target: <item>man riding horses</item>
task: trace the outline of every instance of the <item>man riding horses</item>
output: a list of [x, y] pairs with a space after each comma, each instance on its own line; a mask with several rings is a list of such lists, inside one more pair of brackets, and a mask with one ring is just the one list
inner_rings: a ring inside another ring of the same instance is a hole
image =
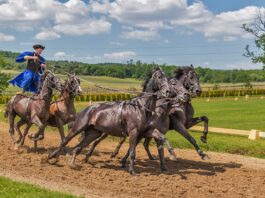
[[21, 63], [27, 61], [27, 66], [26, 70], [25, 70], [9, 82], [15, 86], [15, 85], [23, 89], [23, 92], [30, 92], [37, 93], [39, 89], [40, 78], [40, 74], [42, 73], [45, 68], [46, 64], [45, 63], [45, 59], [41, 56], [40, 56], [42, 52], [45, 48], [43, 45], [37, 44], [33, 46], [34, 52], [24, 52], [20, 54], [20, 55], [16, 57], [16, 62]]

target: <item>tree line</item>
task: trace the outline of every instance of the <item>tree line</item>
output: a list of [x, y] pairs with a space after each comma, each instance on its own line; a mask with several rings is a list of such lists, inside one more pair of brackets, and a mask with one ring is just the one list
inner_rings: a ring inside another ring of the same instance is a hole
[[[47, 60], [47, 66], [59, 73], [67, 72], [69, 73], [74, 72], [80, 75], [103, 76], [107, 76], [121, 78], [133, 78], [141, 80], [145, 78], [146, 73], [147, 73], [155, 67], [159, 66], [162, 67], [165, 72], [168, 76], [173, 76], [176, 69], [181, 66], [177, 65], [170, 65], [151, 63], [144, 63], [140, 61], [136, 61], [130, 60], [123, 64], [119, 63], [101, 63], [95, 64], [85, 63], [74, 61], [57, 61]], [[195, 66], [195, 70], [200, 78], [200, 83], [237, 83], [260, 82], [265, 81], [265, 74], [264, 70], [244, 70], [240, 69], [228, 70], [220, 70], [207, 68], [203, 68], [199, 66]], [[0, 60], [0, 69], [22, 70], [26, 68], [26, 64], [19, 64], [14, 61], [18, 53], [6, 51], [0, 51], [0, 57], [3, 57], [6, 63], [2, 65]]]

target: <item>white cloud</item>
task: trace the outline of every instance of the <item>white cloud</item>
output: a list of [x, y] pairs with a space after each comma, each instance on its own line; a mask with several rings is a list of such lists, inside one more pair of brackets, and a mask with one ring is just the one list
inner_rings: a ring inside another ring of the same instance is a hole
[[39, 40], [52, 40], [60, 38], [61, 36], [57, 33], [53, 31], [47, 30], [45, 30], [41, 32], [36, 35], [35, 38]]
[[[177, 30], [183, 28], [187, 28], [191, 35], [192, 31], [201, 32], [208, 40], [221, 39], [225, 41], [230, 41], [240, 37], [247, 38], [247, 33], [242, 30], [241, 27], [243, 23], [248, 23], [254, 20], [260, 10], [265, 13], [265, 8], [263, 7], [250, 6], [234, 11], [223, 12], [216, 14], [207, 9], [202, 1], [196, 1], [189, 5], [187, 0], [155, 0], [157, 1], [149, 0], [117, 0], [110, 3], [109, 10], [109, 15], [125, 26], [129, 26], [139, 28], [145, 28], [151, 31], [157, 31], [161, 29], [171, 29], [173, 28]], [[101, 2], [102, 6], [106, 4], [105, 2]]]
[[248, 6], [238, 10], [223, 12], [216, 14], [212, 12], [204, 5], [203, 1], [197, 1], [188, 4], [188, 0], [92, 0], [88, 1], [74, 0], [69, 0], [64, 3], [57, 0], [47, 0], [43, 1], [37, 0], [0, 0], [0, 18], [1, 28], [6, 29], [15, 29], [19, 31], [37, 31], [40, 27], [50, 30], [50, 37], [47, 37], [45, 33], [40, 32], [36, 37], [45, 38], [45, 40], [51, 38], [58, 38], [59, 34], [76, 35], [89, 35], [103, 33], [109, 33], [112, 27], [111, 20], [116, 20], [123, 27], [129, 27], [129, 29], [124, 29], [121, 36], [127, 39], [139, 39], [143, 35], [142, 40], [151, 40], [159, 38], [159, 30], [172, 29], [176, 32], [180, 30], [184, 29], [191, 33], [196, 32], [200, 32], [209, 40], [220, 40], [229, 41], [241, 37], [246, 38], [250, 36], [240, 28], [242, 24], [252, 22], [260, 10], [265, 13], [265, 7]]
[[66, 56], [66, 53], [62, 51], [59, 51], [55, 53], [54, 56], [56, 58], [61, 58]]
[[121, 52], [105, 53], [104, 56], [105, 58], [112, 59], [126, 59], [131, 58], [137, 55], [136, 54], [136, 53], [132, 51], [123, 51]]
[[70, 35], [86, 35], [84, 34], [90, 35], [110, 32], [111, 28], [111, 23], [107, 22], [106, 20], [102, 19], [96, 20], [98, 19], [91, 19], [93, 20], [88, 20], [85, 22], [73, 24], [59, 24], [54, 26], [54, 30], [60, 33], [62, 33]]
[[39, 33], [35, 38], [45, 40], [50, 38], [54, 39], [59, 37], [58, 33], [61, 33], [73, 35], [78, 35], [93, 34], [109, 32], [111, 28], [111, 23], [107, 21], [107, 19], [101, 16], [96, 16], [91, 13], [91, 9], [92, 9], [90, 4], [80, 0], [69, 0], [65, 3], [55, 0], [47, 0], [43, 1], [31, 0], [9, 0], [3, 1], [0, 5], [0, 18], [1, 28], [8, 28], [15, 29], [19, 31], [28, 31], [39, 30], [40, 26], [44, 29], [50, 29], [49, 36], [48, 38], [47, 33]]
[[135, 31], [130, 31], [122, 32], [121, 37], [125, 39], [136, 39], [144, 41], [148, 41], [155, 40], [158, 38], [159, 38], [159, 33], [158, 35], [157, 31], [148, 30], [144, 31], [140, 30], [133, 30]]
[[10, 35], [4, 34], [0, 32], [0, 42], [2, 42], [7, 41], [5, 42], [10, 41], [14, 41], [15, 39], [16, 38], [12, 35]]

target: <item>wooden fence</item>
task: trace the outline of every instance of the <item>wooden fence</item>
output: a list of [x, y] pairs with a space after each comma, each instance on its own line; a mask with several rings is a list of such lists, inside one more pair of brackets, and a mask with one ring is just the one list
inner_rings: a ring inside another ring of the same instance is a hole
[[[224, 134], [237, 135], [248, 136], [249, 139], [254, 140], [259, 139], [261, 137], [265, 138], [265, 132], [261, 132], [261, 131], [255, 129], [249, 130], [245, 130], [231, 129], [223, 128], [209, 127], [208, 130], [211, 133], [217, 133]], [[196, 131], [200, 131], [200, 132], [204, 130], [204, 127], [202, 126], [195, 126], [190, 129], [191, 130]]]

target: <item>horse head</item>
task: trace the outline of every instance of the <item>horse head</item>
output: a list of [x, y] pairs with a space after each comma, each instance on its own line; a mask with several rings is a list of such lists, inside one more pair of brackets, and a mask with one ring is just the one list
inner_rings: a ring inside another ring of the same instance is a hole
[[188, 91], [184, 86], [182, 82], [181, 82], [175, 78], [171, 78], [169, 79], [170, 93], [170, 97], [175, 99], [179, 102], [181, 103], [185, 103], [185, 102], [189, 101], [190, 97], [190, 95]]
[[55, 89], [59, 91], [62, 91], [62, 85], [60, 81], [60, 78], [56, 76], [50, 71], [49, 70], [45, 72], [41, 78], [42, 83], [41, 83], [43, 88], [43, 86], [44, 86], [48, 88], [49, 89]]
[[193, 65], [189, 66], [184, 66], [177, 69], [175, 73], [175, 78], [183, 82], [184, 87], [189, 91], [191, 97], [196, 97], [200, 95], [202, 91], [199, 81], [199, 79], [194, 69]]
[[75, 96], [77, 95], [81, 95], [82, 93], [82, 89], [80, 85], [80, 79], [74, 74], [70, 74], [69, 73], [68, 78], [65, 84], [64, 88], [68, 90], [70, 94], [71, 95]]
[[159, 67], [157, 67], [153, 72], [148, 75], [143, 85], [143, 91], [146, 92], [160, 92], [162, 97], [168, 97], [169, 95], [169, 87], [168, 80], [165, 74], [161, 68]]

